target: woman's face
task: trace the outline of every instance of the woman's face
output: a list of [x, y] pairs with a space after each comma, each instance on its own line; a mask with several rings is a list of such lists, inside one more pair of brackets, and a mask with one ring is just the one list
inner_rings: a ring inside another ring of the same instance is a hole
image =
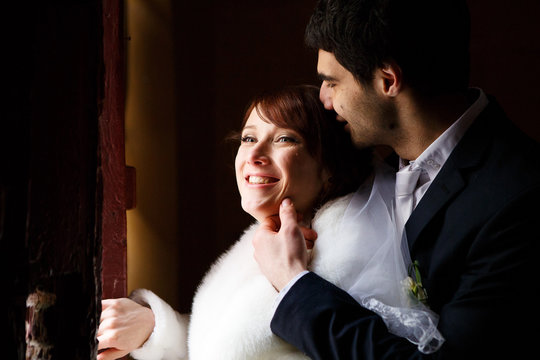
[[307, 151], [304, 139], [295, 131], [285, 128], [280, 128], [269, 122], [264, 121], [257, 113], [256, 109], [253, 109], [242, 131], [241, 144], [237, 153], [235, 164], [237, 182], [242, 200], [242, 208], [248, 213], [260, 221], [269, 216], [278, 214], [281, 201], [287, 197], [291, 199], [297, 211], [303, 215], [306, 221], [310, 218], [316, 200], [323, 187], [322, 172], [318, 163]]

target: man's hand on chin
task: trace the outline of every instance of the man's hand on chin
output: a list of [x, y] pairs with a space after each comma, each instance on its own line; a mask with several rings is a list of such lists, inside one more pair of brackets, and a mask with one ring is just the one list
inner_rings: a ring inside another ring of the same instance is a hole
[[285, 198], [281, 204], [279, 211], [279, 217], [269, 217], [262, 222], [253, 239], [254, 252], [254, 256], [260, 267], [262, 272], [277, 290], [280, 291], [297, 275], [307, 269], [308, 259], [307, 249], [312, 248], [317, 236], [315, 231], [305, 227], [301, 227], [298, 222], [298, 216], [294, 206], [289, 198]]

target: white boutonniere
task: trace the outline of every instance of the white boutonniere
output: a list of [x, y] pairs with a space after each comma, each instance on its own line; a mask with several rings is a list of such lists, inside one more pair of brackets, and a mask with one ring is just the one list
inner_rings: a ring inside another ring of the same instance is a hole
[[409, 272], [410, 276], [406, 277], [403, 281], [403, 285], [405, 286], [405, 289], [412, 298], [419, 301], [427, 306], [427, 302], [428, 298], [426, 289], [423, 286], [419, 269], [419, 264], [416, 259], [409, 267]]

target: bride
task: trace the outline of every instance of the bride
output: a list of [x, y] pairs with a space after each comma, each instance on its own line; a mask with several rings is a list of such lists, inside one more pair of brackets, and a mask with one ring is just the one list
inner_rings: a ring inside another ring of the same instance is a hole
[[235, 164], [237, 183], [242, 199], [242, 208], [257, 220], [226, 253], [214, 263], [199, 286], [193, 301], [191, 315], [178, 313], [151, 291], [144, 289], [135, 290], [129, 299], [102, 300], [103, 308], [98, 334], [99, 350], [98, 360], [116, 359], [130, 353], [133, 358], [142, 360], [165, 359], [308, 359], [305, 355], [273, 334], [269, 327], [278, 294], [261, 272], [253, 256], [252, 238], [261, 221], [278, 214], [280, 205], [286, 197], [293, 203], [300, 219], [310, 258], [309, 269], [348, 292], [362, 305], [382, 317], [390, 331], [418, 345], [419, 350], [426, 353], [436, 351], [444, 340], [436, 328], [438, 317], [411, 294], [406, 266], [393, 220], [394, 172], [379, 161], [372, 163], [369, 152], [356, 150], [352, 145], [349, 136], [331, 113], [324, 109], [318, 98], [318, 88], [311, 86], [296, 86], [260, 95], [253, 100], [244, 117]]

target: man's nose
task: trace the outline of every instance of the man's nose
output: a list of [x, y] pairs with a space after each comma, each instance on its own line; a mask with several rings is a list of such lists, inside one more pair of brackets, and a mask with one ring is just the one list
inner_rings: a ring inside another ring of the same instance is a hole
[[331, 95], [331, 91], [325, 83], [323, 81], [323, 84], [321, 85], [319, 97], [321, 102], [322, 102], [325, 109], [329, 110], [333, 110], [333, 104]]

